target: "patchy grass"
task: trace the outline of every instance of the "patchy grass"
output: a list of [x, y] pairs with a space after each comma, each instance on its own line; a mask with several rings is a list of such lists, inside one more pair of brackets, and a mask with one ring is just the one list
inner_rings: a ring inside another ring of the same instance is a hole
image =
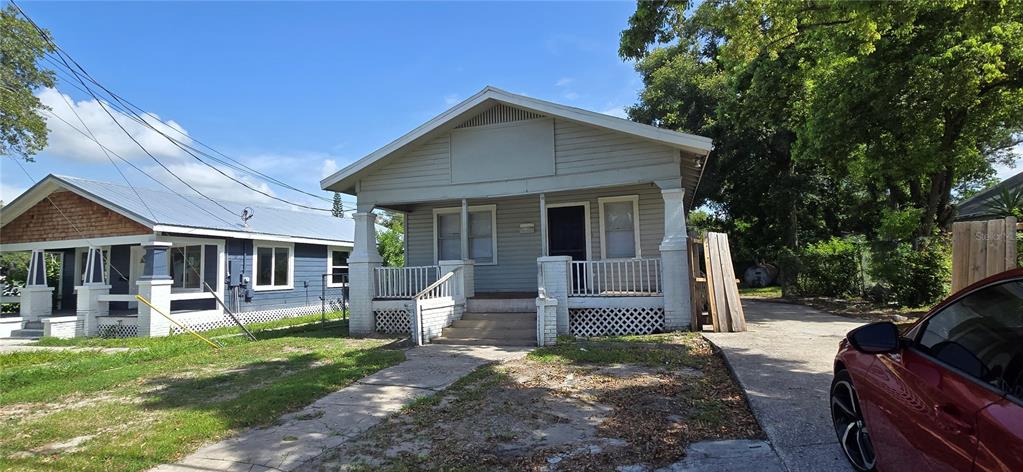
[[671, 333], [660, 335], [575, 340], [563, 337], [557, 345], [535, 350], [524, 359], [479, 368], [444, 391], [433, 396], [416, 399], [401, 412], [329, 454], [319, 466], [321, 470], [604, 470], [641, 463], [650, 468], [666, 466], [680, 460], [688, 443], [711, 439], [755, 438], [763, 437], [740, 391], [731, 378], [722, 360], [698, 333]]
[[69, 470], [136, 471], [179, 458], [204, 443], [220, 439], [242, 428], [269, 424], [282, 414], [297, 409], [368, 374], [401, 361], [404, 357], [400, 350], [387, 349], [390, 339], [348, 339], [346, 321], [259, 332], [255, 343], [237, 335], [221, 338], [224, 348], [216, 351], [188, 334], [161, 338], [46, 340], [41, 344], [132, 348], [122, 352], [76, 351], [20, 352], [0, 355], [0, 384], [4, 385], [0, 400], [0, 470]]
[[782, 297], [782, 290], [780, 286], [767, 286], [769, 287], [745, 288], [739, 288], [739, 293], [741, 297], [758, 298], [768, 298], [773, 299]]

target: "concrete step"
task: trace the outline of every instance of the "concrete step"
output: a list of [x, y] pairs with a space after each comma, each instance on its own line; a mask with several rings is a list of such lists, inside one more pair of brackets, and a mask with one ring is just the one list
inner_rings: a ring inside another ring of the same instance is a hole
[[456, 320], [452, 323], [452, 327], [461, 328], [465, 328], [488, 329], [492, 328], [511, 329], [535, 329], [536, 324], [535, 319], [507, 319], [503, 320], [497, 319], [464, 319]]
[[43, 329], [20, 329], [18, 330], [12, 330], [10, 338], [25, 339], [37, 339], [43, 336]]
[[536, 312], [477, 312], [468, 310], [462, 314], [462, 320], [500, 321], [506, 321], [510, 322], [519, 321], [530, 321], [535, 323], [536, 317]]
[[507, 299], [487, 298], [469, 298], [466, 302], [466, 311], [475, 312], [536, 312], [536, 303], [534, 298], [511, 298]]
[[469, 338], [471, 337], [450, 338], [446, 336], [438, 336], [431, 339], [429, 343], [456, 345], [479, 345], [502, 346], [533, 346], [537, 343], [534, 335], [527, 338], [517, 338], [477, 337]]
[[40, 330], [44, 327], [42, 321], [25, 321], [24, 324], [23, 328], [26, 329], [36, 329]]
[[456, 338], [535, 338], [536, 328], [508, 328], [500, 326], [493, 326], [491, 327], [449, 327], [443, 328], [442, 334], [446, 337]]

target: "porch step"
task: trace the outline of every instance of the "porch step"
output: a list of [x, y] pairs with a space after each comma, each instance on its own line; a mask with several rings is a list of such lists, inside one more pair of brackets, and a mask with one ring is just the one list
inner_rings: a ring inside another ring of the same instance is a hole
[[15, 339], [37, 339], [43, 336], [43, 331], [40, 327], [40, 329], [26, 329], [12, 330], [10, 338]]
[[42, 330], [43, 326], [42, 321], [37, 320], [35, 321], [25, 321], [22, 328], [29, 330]]
[[503, 320], [497, 319], [464, 319], [454, 321], [451, 327], [458, 328], [487, 329], [535, 329], [535, 319], [515, 318], [511, 318]]
[[473, 312], [497, 313], [514, 312], [536, 312], [536, 307], [535, 298], [508, 298], [504, 299], [492, 298], [470, 298], [466, 300], [466, 312]]
[[430, 343], [449, 344], [478, 345], [509, 346], [530, 346], [536, 343], [536, 312], [474, 312], [468, 311], [462, 314], [462, 319], [454, 321], [452, 325], [443, 329], [441, 335], [431, 339]]
[[536, 346], [536, 339], [535, 334], [528, 337], [518, 337], [514, 338], [504, 337], [460, 337], [456, 338], [450, 337], [444, 335], [431, 338], [430, 342], [437, 344], [462, 345], [477, 345], [500, 346]]
[[536, 316], [536, 312], [482, 312], [466, 310], [462, 316], [462, 320], [498, 321], [510, 322], [513, 321], [526, 321], [535, 322]]
[[499, 325], [486, 327], [448, 327], [443, 329], [443, 336], [454, 339], [475, 338], [500, 338], [505, 339], [524, 338], [535, 339], [536, 335], [536, 328], [509, 328]]

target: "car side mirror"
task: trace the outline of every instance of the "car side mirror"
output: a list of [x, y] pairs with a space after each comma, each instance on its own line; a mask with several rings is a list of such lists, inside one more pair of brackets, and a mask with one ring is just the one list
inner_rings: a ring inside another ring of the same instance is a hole
[[899, 331], [897, 326], [891, 322], [876, 322], [854, 329], [847, 334], [847, 338], [852, 347], [861, 352], [874, 354], [895, 352], [901, 347]]

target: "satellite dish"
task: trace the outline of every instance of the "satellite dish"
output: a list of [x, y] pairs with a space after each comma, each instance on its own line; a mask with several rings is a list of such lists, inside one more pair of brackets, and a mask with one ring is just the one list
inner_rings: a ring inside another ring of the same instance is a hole
[[248, 229], [248, 220], [254, 216], [254, 210], [250, 207], [245, 207], [241, 213], [241, 218], [244, 226]]

